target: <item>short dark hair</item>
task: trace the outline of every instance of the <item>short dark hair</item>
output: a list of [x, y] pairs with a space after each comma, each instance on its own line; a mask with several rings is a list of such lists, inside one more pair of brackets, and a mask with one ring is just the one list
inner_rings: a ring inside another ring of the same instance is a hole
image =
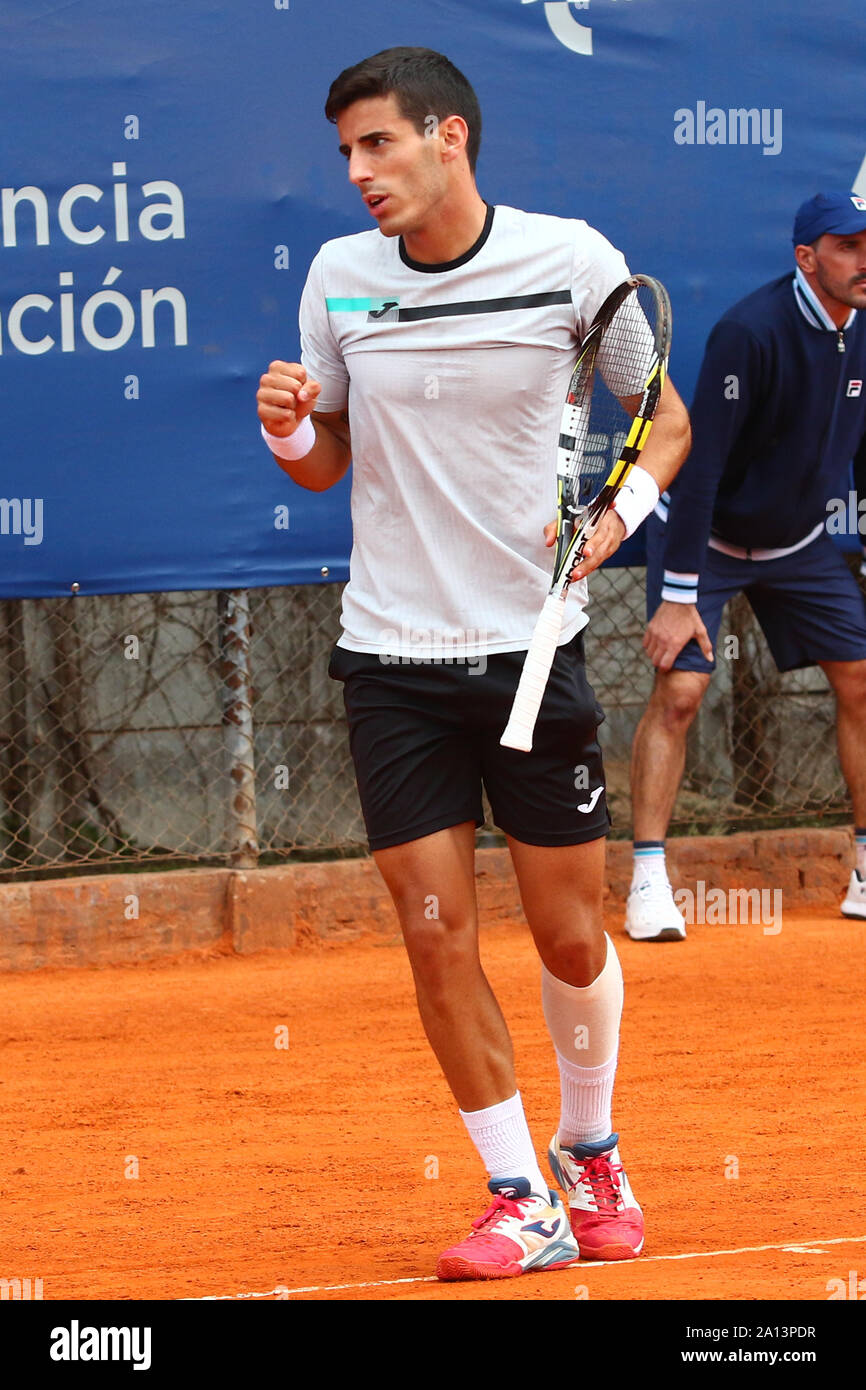
[[455, 114], [465, 120], [468, 128], [467, 154], [471, 172], [475, 172], [481, 137], [481, 111], [476, 94], [464, 75], [443, 55], [433, 50], [419, 47], [394, 47], [380, 52], [344, 70], [332, 83], [325, 107], [326, 118], [334, 124], [342, 112], [358, 100], [394, 93], [402, 117], [412, 122], [419, 134], [424, 133], [427, 118], [432, 115], [441, 120]]

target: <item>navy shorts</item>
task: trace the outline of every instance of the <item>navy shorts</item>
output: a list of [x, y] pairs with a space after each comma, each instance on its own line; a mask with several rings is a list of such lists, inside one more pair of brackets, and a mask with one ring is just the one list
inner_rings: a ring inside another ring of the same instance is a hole
[[[824, 661], [853, 661], [866, 659], [866, 607], [857, 582], [840, 550], [824, 530], [812, 543], [788, 556], [773, 560], [751, 560], [731, 557], [709, 546], [700, 572], [697, 607], [714, 650], [726, 601], [740, 593], [745, 595], [764, 634], [779, 672], [808, 667]], [[647, 571], [646, 576], [647, 618], [651, 618], [661, 600], [665, 524], [653, 514], [646, 522]], [[716, 669], [704, 656], [693, 638], [674, 661], [673, 669], [708, 673]]]
[[335, 646], [328, 674], [343, 683], [350, 744], [371, 851], [395, 846], [467, 821], [483, 825], [482, 784], [498, 827], [523, 843], [545, 846], [571, 845], [603, 837], [610, 827], [597, 729], [604, 717], [585, 675], [582, 634], [558, 648], [529, 753], [500, 746], [526, 653], [522, 652], [491, 654], [483, 658], [402, 664]]

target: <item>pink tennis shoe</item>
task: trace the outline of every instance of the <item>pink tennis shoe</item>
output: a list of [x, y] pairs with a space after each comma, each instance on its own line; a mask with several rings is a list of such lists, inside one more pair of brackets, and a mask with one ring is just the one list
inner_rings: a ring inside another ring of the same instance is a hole
[[517, 1178], [488, 1183], [494, 1199], [484, 1214], [472, 1223], [472, 1231], [465, 1240], [443, 1252], [437, 1264], [436, 1275], [442, 1281], [507, 1278], [530, 1272], [564, 1268], [578, 1261], [580, 1252], [570, 1228], [568, 1215], [559, 1197], [550, 1191], [544, 1195], [531, 1192], [528, 1180]]
[[547, 1152], [555, 1179], [567, 1194], [573, 1235], [578, 1242], [581, 1258], [607, 1261], [632, 1259], [640, 1254], [644, 1244], [644, 1221], [619, 1158], [617, 1146], [618, 1135], [614, 1134], [602, 1142], [564, 1146], [555, 1135]]

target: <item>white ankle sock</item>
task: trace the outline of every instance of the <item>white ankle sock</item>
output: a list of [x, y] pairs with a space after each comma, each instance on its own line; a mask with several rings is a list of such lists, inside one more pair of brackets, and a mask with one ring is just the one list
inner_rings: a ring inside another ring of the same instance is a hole
[[519, 1090], [510, 1099], [488, 1108], [473, 1112], [459, 1112], [492, 1180], [523, 1177], [529, 1181], [532, 1192], [547, 1198], [549, 1187], [540, 1170], [525, 1115]]
[[654, 879], [667, 881], [667, 874], [664, 841], [647, 841], [634, 843], [632, 886]]

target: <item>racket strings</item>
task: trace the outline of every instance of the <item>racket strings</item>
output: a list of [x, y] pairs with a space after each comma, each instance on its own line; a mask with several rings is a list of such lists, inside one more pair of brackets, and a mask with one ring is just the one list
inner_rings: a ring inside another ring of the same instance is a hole
[[[561, 488], [560, 524], [553, 573], [557, 580], [574, 565], [599, 518], [596, 514], [605, 508], [640, 452], [630, 437], [635, 431], [632, 410], [653, 412], [655, 401], [649, 397], [662, 389], [658, 373], [661, 326], [659, 300], [648, 286], [641, 284], [627, 293], [604, 330], [581, 355], [563, 410], [557, 464]], [[621, 398], [629, 402], [627, 411]]]
[[622, 456], [632, 428], [632, 416], [622, 403], [623, 399], [635, 401], [639, 410], [643, 408], [648, 385], [652, 380], [659, 360], [657, 344], [658, 312], [655, 296], [646, 286], [641, 286], [628, 296], [615, 314], [600, 345], [596, 362], [596, 376], [588, 409], [584, 452], [580, 462], [580, 499], [588, 505], [595, 500]]
[[562, 629], [570, 572], [643, 447], [661, 394], [670, 342], [670, 306], [666, 291], [659, 282], [638, 276], [614, 290], [603, 304], [583, 342], [563, 410], [557, 458], [558, 490], [557, 541], [552, 584], [534, 630], [501, 744], [526, 751], [532, 748], [533, 732]]

